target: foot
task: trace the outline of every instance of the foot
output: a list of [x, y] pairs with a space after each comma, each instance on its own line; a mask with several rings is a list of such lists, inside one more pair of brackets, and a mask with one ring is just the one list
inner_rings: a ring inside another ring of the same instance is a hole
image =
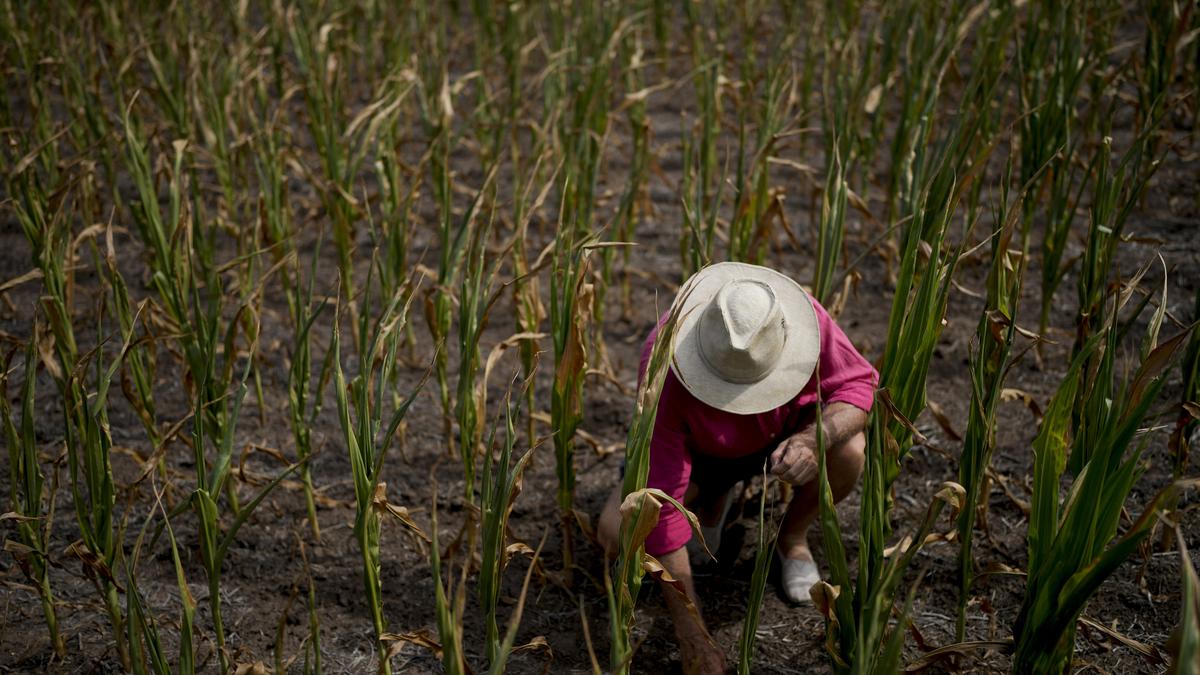
[[795, 604], [811, 603], [810, 589], [820, 580], [819, 570], [811, 555], [808, 551], [789, 551], [789, 556], [780, 553], [779, 557], [781, 572], [780, 580], [783, 594], [788, 601]]

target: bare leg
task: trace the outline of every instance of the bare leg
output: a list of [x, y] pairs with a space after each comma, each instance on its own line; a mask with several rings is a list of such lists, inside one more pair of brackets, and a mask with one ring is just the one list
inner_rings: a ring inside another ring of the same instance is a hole
[[[616, 556], [619, 542], [621, 519], [620, 512], [622, 484], [617, 483], [607, 498], [600, 515], [596, 533], [599, 541], [605, 549], [605, 553], [610, 559]], [[692, 483], [688, 487], [684, 496], [683, 503], [696, 514], [700, 523], [706, 527], [716, 526], [728, 505], [729, 489], [712, 495], [701, 494], [696, 484]]]
[[603, 546], [606, 557], [611, 560], [616, 557], [618, 552], [621, 520], [620, 511], [622, 484], [618, 481], [607, 498], [602, 510], [598, 522], [596, 533], [599, 543]]
[[[811, 560], [812, 556], [807, 541], [807, 531], [817, 515], [819, 507], [818, 480], [814, 480], [795, 488], [780, 530], [778, 548], [780, 554], [789, 559]], [[826, 455], [826, 466], [834, 503], [839, 502], [852, 491], [857, 483], [865, 462], [865, 434], [859, 433], [839, 445], [829, 448]]]

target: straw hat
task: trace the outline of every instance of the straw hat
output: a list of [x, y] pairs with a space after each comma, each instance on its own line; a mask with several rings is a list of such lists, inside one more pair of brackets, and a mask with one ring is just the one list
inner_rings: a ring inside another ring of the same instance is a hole
[[672, 370], [688, 391], [699, 400], [718, 409], [737, 414], [755, 414], [776, 409], [794, 398], [806, 386], [817, 364], [820, 340], [815, 311], [809, 295], [792, 279], [767, 267], [728, 262], [711, 265], [690, 277], [675, 302], [682, 303]]

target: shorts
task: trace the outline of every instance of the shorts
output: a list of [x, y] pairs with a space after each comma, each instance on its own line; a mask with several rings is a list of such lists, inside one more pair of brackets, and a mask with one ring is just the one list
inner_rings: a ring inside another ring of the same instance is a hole
[[[693, 452], [690, 480], [700, 494], [716, 495], [726, 492], [739, 482], [751, 479], [762, 475], [764, 466], [769, 459], [776, 446], [772, 446], [747, 456], [732, 458], [716, 457]], [[626, 471], [626, 459], [622, 458], [619, 469], [619, 476], [622, 481]]]

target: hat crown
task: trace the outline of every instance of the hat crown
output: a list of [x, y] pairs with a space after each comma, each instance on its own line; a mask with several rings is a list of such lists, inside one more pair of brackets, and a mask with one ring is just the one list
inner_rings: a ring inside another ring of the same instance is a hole
[[701, 356], [710, 369], [726, 381], [736, 383], [752, 383], [761, 380], [776, 366], [785, 345], [787, 334], [784, 317], [774, 290], [767, 284], [757, 280], [732, 280], [725, 284], [706, 306], [698, 324], [699, 351]]

